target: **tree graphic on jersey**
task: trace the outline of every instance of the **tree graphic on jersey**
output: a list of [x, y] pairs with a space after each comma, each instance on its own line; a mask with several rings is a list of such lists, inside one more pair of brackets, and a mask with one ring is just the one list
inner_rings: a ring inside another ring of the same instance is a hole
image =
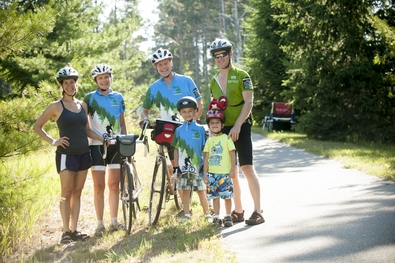
[[[106, 121], [113, 126], [116, 131], [117, 132], [118, 132], [119, 126], [118, 120], [112, 115], [103, 107], [100, 106], [98, 102], [94, 99], [93, 98], [92, 103], [90, 108], [90, 112], [89, 112], [92, 117], [96, 117], [99, 118], [100, 122], [104, 124]], [[90, 102], [91, 95], [88, 95], [85, 100], [85, 101], [89, 106], [89, 100]], [[117, 105], [117, 101], [114, 99], [112, 99], [114, 105]]]

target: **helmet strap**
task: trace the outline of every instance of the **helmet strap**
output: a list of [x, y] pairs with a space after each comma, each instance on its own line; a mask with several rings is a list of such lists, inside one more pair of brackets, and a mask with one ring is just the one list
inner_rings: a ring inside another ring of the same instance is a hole
[[63, 96], [67, 96], [73, 98], [74, 98], [74, 97], [76, 93], [76, 91], [71, 95], [67, 94], [63, 89]]

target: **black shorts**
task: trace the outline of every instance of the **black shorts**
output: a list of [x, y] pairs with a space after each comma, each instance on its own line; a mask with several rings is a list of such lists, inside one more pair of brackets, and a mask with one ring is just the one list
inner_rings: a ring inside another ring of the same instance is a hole
[[106, 159], [103, 159], [104, 147], [103, 145], [91, 145], [90, 147], [92, 158], [92, 166], [91, 170], [98, 171], [105, 171], [107, 165], [109, 169], [119, 169], [120, 167], [120, 154], [118, 153], [115, 145], [109, 145], [107, 149], [107, 154]]
[[59, 173], [64, 170], [68, 170], [74, 172], [76, 172], [86, 170], [90, 168], [92, 164], [92, 160], [90, 152], [84, 153], [86, 154], [76, 155], [70, 155], [62, 154], [58, 152], [56, 152], [56, 164], [57, 172]]
[[[239, 138], [238, 140], [233, 143], [235, 143], [236, 151], [238, 155], [240, 166], [247, 165], [252, 165], [253, 163], [253, 151], [251, 135], [251, 125], [247, 122], [242, 125], [240, 131]], [[223, 133], [228, 134], [233, 126], [225, 126], [222, 130]]]

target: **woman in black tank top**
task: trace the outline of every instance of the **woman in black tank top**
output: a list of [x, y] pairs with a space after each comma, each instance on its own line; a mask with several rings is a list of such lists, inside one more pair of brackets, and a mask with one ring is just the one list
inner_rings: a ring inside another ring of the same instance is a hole
[[[81, 240], [85, 240], [90, 237], [76, 230], [80, 211], [81, 199], [81, 193], [84, 186], [88, 170], [91, 166], [91, 158], [89, 148], [88, 136], [94, 139], [103, 141], [103, 138], [91, 131], [88, 122], [86, 105], [75, 98], [77, 88], [78, 72], [74, 69], [70, 67], [66, 67], [59, 70], [56, 76], [58, 83], [62, 90], [62, 99], [51, 103], [38, 118], [33, 128], [36, 133], [43, 139], [56, 148], [56, 167], [60, 177], [61, 187], [61, 192], [60, 211], [63, 223], [63, 230], [60, 243], [65, 244]], [[43, 128], [51, 118], [56, 121], [59, 131], [59, 138], [55, 141]]]

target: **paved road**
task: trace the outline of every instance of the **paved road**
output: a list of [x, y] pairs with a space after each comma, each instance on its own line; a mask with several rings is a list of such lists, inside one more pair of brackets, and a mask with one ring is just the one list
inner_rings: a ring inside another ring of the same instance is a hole
[[[273, 262], [279, 263], [286, 262], [340, 262], [348, 263], [377, 262], [390, 263], [395, 262], [395, 184], [351, 169], [343, 169], [340, 163], [322, 158], [254, 134], [254, 156], [256, 163], [256, 169], [260, 178], [262, 201], [266, 223], [256, 226], [247, 226], [243, 223], [239, 223], [229, 228], [223, 228], [222, 232], [224, 239], [225, 246], [236, 253], [237, 259], [241, 263], [260, 262], [264, 263]], [[246, 179], [241, 178], [243, 203], [247, 218], [253, 212], [252, 200], [249, 194]]]

